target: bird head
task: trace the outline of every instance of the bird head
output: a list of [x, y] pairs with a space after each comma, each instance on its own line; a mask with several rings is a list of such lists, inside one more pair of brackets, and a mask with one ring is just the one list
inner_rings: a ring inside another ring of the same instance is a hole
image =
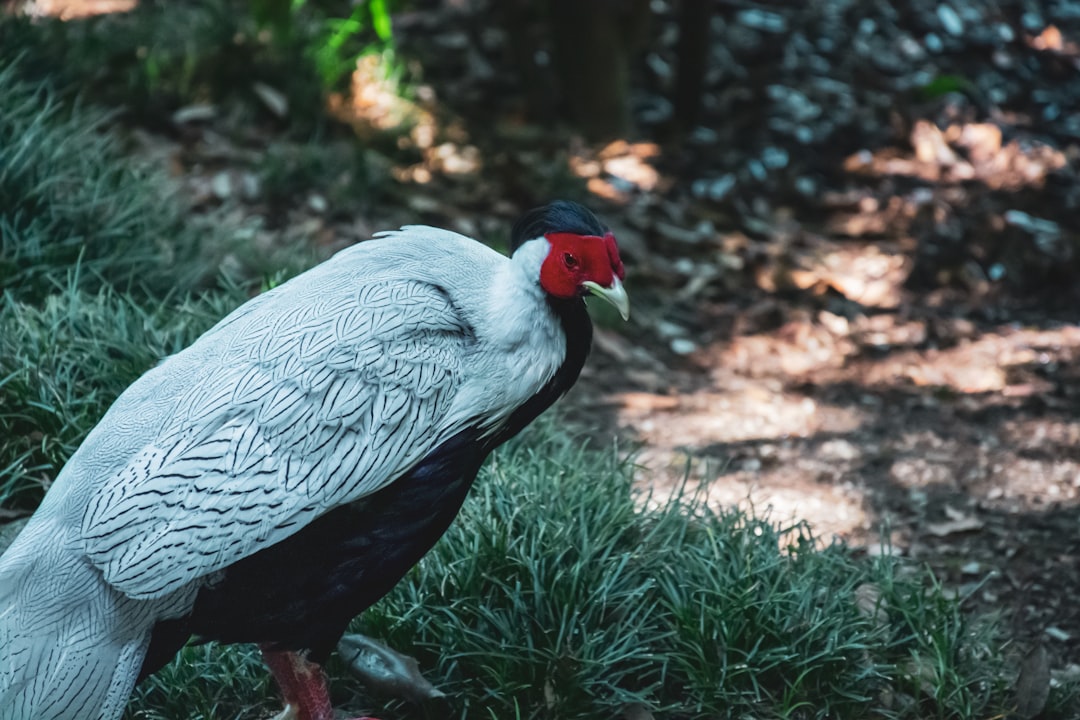
[[546, 243], [546, 253], [541, 261], [539, 279], [541, 288], [553, 298], [567, 299], [594, 295], [612, 303], [625, 321], [629, 316], [629, 300], [621, 281], [625, 278], [625, 271], [614, 235], [585, 206], [569, 201], [557, 201], [528, 212], [516, 223], [512, 232], [512, 247], [514, 251], [525, 243], [534, 241]]

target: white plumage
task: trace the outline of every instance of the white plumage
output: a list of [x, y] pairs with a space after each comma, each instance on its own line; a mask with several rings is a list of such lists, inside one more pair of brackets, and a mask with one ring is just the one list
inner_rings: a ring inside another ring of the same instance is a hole
[[414, 225], [341, 252], [335, 258], [243, 305], [185, 350], [154, 367], [122, 394], [61, 472], [40, 508], [0, 561], [0, 720], [112, 720], [119, 717], [134, 683], [155, 622], [189, 612], [197, 590], [227, 566], [287, 537], [326, 511], [369, 494], [397, 478], [439, 444], [473, 423], [493, 430], [551, 379], [565, 356], [565, 340], [535, 278], [547, 248], [542, 240], [523, 245], [511, 260], [462, 235]]

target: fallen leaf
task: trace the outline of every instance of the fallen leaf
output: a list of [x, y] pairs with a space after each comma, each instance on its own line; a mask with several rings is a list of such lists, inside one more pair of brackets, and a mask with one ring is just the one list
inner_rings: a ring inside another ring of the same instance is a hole
[[882, 598], [882, 589], [874, 583], [863, 583], [854, 590], [856, 608], [860, 615], [872, 621], [878, 629], [888, 625], [889, 619], [885, 604]]
[[289, 109], [289, 105], [287, 97], [281, 92], [274, 88], [262, 82], [255, 82], [252, 87], [253, 91], [258, 98], [271, 113], [280, 118], [284, 118], [288, 113]]
[[644, 392], [625, 392], [618, 396], [622, 403], [624, 408], [637, 411], [651, 412], [677, 409], [680, 404], [679, 398], [670, 396]]
[[1037, 36], [1030, 41], [1031, 46], [1039, 50], [1061, 52], [1064, 48], [1064, 42], [1062, 33], [1055, 25], [1049, 25]]
[[975, 530], [982, 530], [985, 523], [973, 515], [968, 515], [941, 522], [931, 522], [927, 527], [927, 532], [939, 538], [944, 538], [948, 535], [954, 535], [963, 532], [971, 532]]
[[642, 703], [632, 703], [624, 707], [622, 712], [624, 720], [655, 720], [654, 715]]
[[544, 682], [543, 691], [546, 705], [549, 710], [555, 707], [557, 700], [557, 695], [553, 686], [550, 680]]
[[233, 195], [234, 185], [231, 175], [226, 171], [222, 171], [215, 174], [210, 181], [210, 187], [212, 195], [220, 200], [227, 200]]
[[[958, 521], [963, 520], [967, 518], [967, 514], [949, 504], [944, 504], [943, 511], [949, 520]], [[942, 457], [941, 460], [944, 460], [948, 458]]]
[[368, 687], [395, 697], [415, 702], [445, 697], [444, 693], [438, 690], [420, 674], [418, 662], [413, 658], [400, 653], [368, 637], [358, 634], [345, 634], [338, 643], [338, 652], [350, 671]]
[[932, 660], [921, 656], [911, 658], [902, 668], [904, 672], [914, 680], [917, 680], [922, 694], [927, 697], [935, 697], [935, 689], [938, 684], [938, 671]]
[[1071, 634], [1055, 626], [1049, 626], [1044, 631], [1046, 635], [1055, 640], [1061, 642], [1068, 642], [1071, 638]]
[[1018, 717], [1028, 720], [1039, 715], [1045, 707], [1049, 696], [1051, 678], [1048, 653], [1044, 646], [1039, 645], [1024, 658], [1016, 684], [1017, 712]]
[[171, 119], [174, 124], [179, 125], [196, 122], [202, 122], [212, 120], [217, 116], [217, 111], [215, 105], [202, 103], [189, 105], [177, 109], [173, 114]]

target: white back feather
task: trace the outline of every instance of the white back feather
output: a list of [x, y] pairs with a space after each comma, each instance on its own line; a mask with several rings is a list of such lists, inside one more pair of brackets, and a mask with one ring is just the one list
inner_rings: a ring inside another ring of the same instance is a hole
[[[119, 718], [155, 621], [188, 612], [198, 587], [228, 565], [288, 537], [325, 512], [386, 487], [447, 438], [472, 425], [492, 430], [552, 378], [565, 356], [565, 338], [537, 283], [544, 247], [531, 247], [511, 260], [461, 235], [422, 226], [411, 226], [341, 252], [331, 260], [243, 305], [186, 349], [145, 374], [122, 394], [66, 465], [22, 535], [0, 559], [0, 720], [23, 717], [90, 718]], [[42, 680], [43, 672], [86, 680], [77, 714], [42, 713], [41, 708], [62, 706], [73, 692]], [[66, 648], [63, 659], [49, 653], [59, 644]]]

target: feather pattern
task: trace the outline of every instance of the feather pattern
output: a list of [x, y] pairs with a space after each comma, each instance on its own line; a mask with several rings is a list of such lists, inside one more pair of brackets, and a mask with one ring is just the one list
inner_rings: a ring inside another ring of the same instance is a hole
[[293, 309], [266, 324], [259, 312], [246, 320], [247, 326], [191, 398], [181, 397], [172, 427], [144, 448], [91, 495], [81, 525], [87, 558], [104, 572], [105, 581], [137, 600], [160, 597], [279, 541], [329, 509], [374, 492], [408, 468], [460, 428], [446, 422], [450, 397], [465, 378], [464, 361], [476, 345], [476, 334], [441, 288], [427, 282], [376, 279], [350, 286], [347, 297]]

